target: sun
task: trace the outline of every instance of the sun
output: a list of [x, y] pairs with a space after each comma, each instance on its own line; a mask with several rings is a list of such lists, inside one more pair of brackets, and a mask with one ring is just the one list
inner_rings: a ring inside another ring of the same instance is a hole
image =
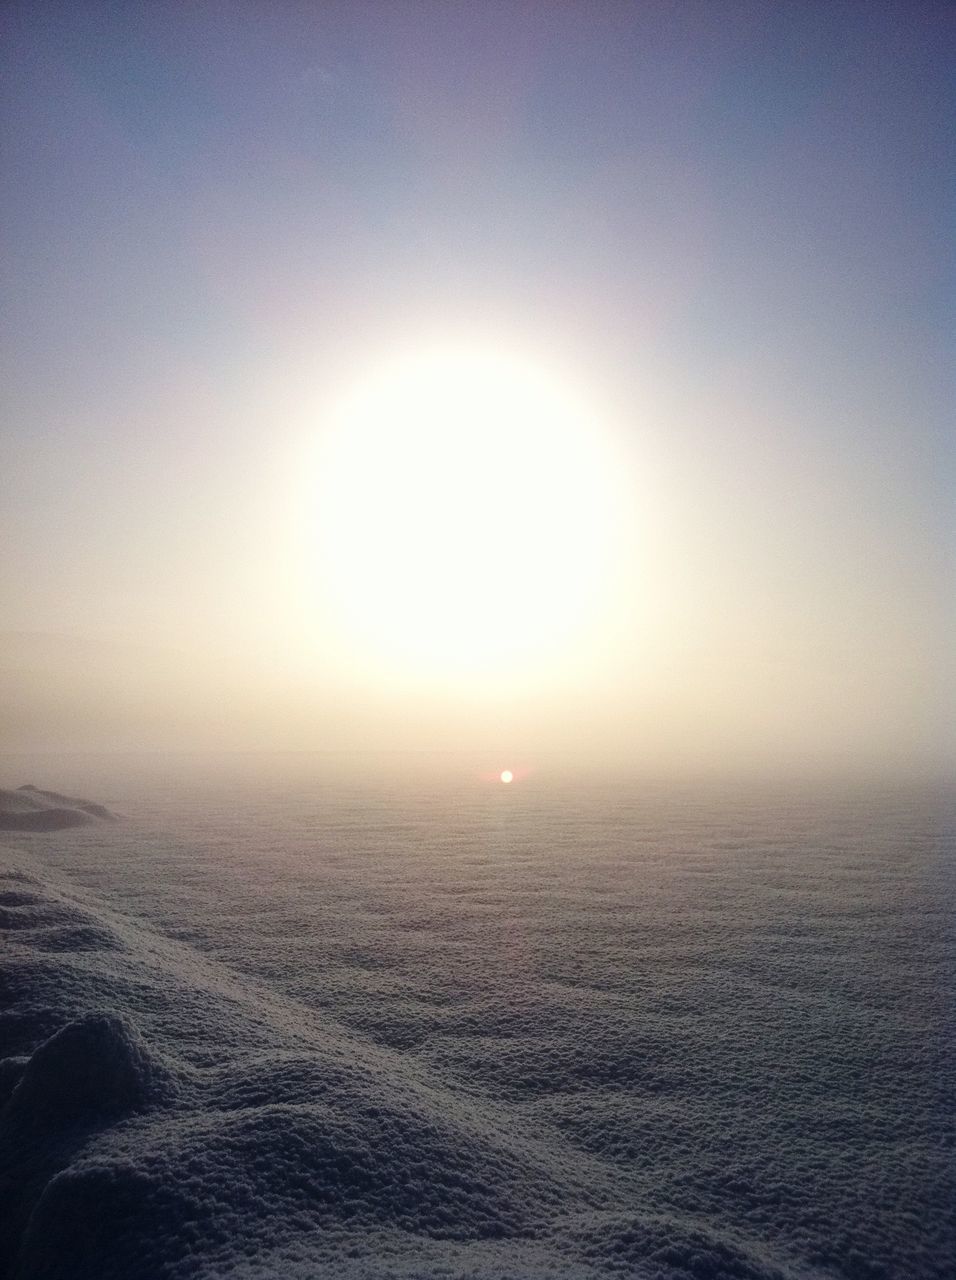
[[501, 783], [508, 784], [512, 782], [514, 777], [512, 771], [506, 769], [501, 772], [499, 776]]
[[315, 497], [314, 568], [327, 613], [356, 650], [390, 666], [439, 674], [493, 672], [545, 662], [579, 629], [600, 589], [614, 524], [616, 469], [608, 439], [596, 414], [560, 376], [536, 363], [490, 346], [450, 342], [427, 345], [386, 360], [356, 380], [335, 405], [323, 432]]

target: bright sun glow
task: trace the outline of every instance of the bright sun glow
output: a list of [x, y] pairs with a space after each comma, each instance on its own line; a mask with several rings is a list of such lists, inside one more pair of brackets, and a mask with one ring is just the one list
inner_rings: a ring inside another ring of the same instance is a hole
[[355, 644], [391, 665], [434, 673], [493, 672], [548, 661], [587, 619], [605, 574], [615, 515], [615, 469], [607, 436], [591, 410], [555, 376], [511, 356], [475, 346], [446, 344], [394, 359], [362, 379], [338, 402], [323, 439], [317, 500], [317, 560], [322, 587], [338, 621]]
[[513, 773], [509, 770], [503, 770], [500, 775], [500, 781], [505, 784], [513, 782]]

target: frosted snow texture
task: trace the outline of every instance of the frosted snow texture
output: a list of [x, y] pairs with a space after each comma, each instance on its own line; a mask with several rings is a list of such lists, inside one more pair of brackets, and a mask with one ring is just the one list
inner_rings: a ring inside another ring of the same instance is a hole
[[935, 800], [902, 796], [704, 799], [694, 793], [457, 787], [171, 788], [138, 819], [57, 833], [9, 836], [0, 856], [0, 1275], [18, 1280], [182, 1280], [201, 1277], [659, 1277], [663, 1280], [942, 1279], [954, 1274], [952, 830]]

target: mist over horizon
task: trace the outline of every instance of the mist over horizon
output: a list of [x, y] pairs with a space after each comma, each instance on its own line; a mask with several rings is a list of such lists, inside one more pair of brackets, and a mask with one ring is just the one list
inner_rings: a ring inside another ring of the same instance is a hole
[[506, 760], [520, 758], [539, 771], [573, 769], [639, 776], [745, 776], [942, 778], [950, 776], [943, 708], [931, 702], [935, 686], [929, 679], [898, 707], [848, 705], [846, 696], [807, 707], [795, 726], [789, 704], [769, 697], [765, 705], [745, 709], [697, 699], [690, 705], [677, 686], [635, 692], [628, 706], [615, 705], [615, 692], [599, 682], [565, 689], [560, 709], [554, 707], [549, 690], [496, 700], [485, 692], [479, 701], [424, 687], [385, 692], [291, 681], [285, 672], [161, 648], [70, 636], [0, 634], [0, 755], [40, 753], [303, 753], [388, 755], [396, 752], [431, 758]]
[[951, 22], [937, 5], [731, 6], [725, 20], [708, 4], [563, 6], [544, 21], [538, 5], [302, 7], [115, 6], [8, 5], [3, 18], [4, 407], [0, 449], [0, 748], [402, 750], [557, 753], [654, 769], [753, 768], [943, 773], [956, 766], [952, 385]]

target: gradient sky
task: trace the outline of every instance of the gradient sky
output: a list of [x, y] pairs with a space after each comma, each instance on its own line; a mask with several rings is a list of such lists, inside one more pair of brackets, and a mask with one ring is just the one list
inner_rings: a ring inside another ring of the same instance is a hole
[[[654, 764], [768, 761], [938, 768], [956, 759], [951, 672], [954, 466], [954, 9], [945, 3], [390, 3], [9, 4], [2, 11], [3, 244], [0, 667], [4, 747], [171, 745], [460, 748], [531, 760], [549, 748]], [[384, 679], [323, 645], [334, 618], [312, 617], [300, 557], [303, 460], [344, 375], [425, 334], [462, 330], [533, 348], [588, 389], [625, 444], [638, 537], [636, 559], [619, 571], [616, 605], [588, 658], [523, 690]]]

